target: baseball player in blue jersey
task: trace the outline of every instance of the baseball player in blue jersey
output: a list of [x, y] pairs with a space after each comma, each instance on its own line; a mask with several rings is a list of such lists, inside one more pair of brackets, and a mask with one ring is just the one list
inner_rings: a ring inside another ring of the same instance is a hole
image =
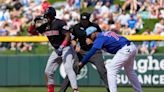
[[108, 81], [110, 92], [117, 92], [117, 74], [122, 67], [124, 67], [126, 73], [135, 91], [136, 92], [142, 92], [141, 86], [138, 79], [136, 74], [134, 70], [133, 69], [134, 61], [136, 54], [137, 50], [135, 45], [127, 39], [126, 38], [115, 33], [110, 31], [104, 32], [98, 32], [96, 28], [94, 27], [90, 27], [86, 29], [86, 33], [89, 39], [91, 39], [92, 42], [93, 40], [93, 45], [89, 52], [88, 52], [79, 64], [79, 67], [82, 67], [94, 53], [98, 50], [102, 49], [109, 53], [114, 54], [116, 55], [113, 58], [111, 63], [107, 63], [106, 65]]

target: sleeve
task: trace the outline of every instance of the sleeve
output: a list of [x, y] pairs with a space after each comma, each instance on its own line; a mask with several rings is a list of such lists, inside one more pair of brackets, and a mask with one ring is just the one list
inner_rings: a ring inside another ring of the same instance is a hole
[[91, 57], [93, 56], [98, 49], [93, 47], [92, 47], [89, 52], [85, 55], [81, 62], [83, 65], [87, 63], [87, 62], [90, 58]]
[[33, 25], [31, 24], [28, 28], [28, 30], [27, 30], [29, 34], [34, 35], [39, 35], [37, 31], [36, 30], [35, 25]]
[[61, 25], [62, 34], [64, 34], [68, 32], [69, 32], [69, 28], [66, 22], [62, 21], [61, 23], [62, 27]]
[[102, 49], [104, 43], [104, 39], [101, 37], [102, 38], [97, 38], [94, 42], [93, 47], [97, 49]]
[[46, 23], [44, 24], [43, 24], [39, 27], [36, 28], [37, 32], [41, 33], [42, 35], [43, 31], [44, 33], [48, 24]]

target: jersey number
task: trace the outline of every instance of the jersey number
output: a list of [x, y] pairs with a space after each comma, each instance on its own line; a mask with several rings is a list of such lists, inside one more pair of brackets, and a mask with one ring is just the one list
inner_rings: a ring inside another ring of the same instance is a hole
[[105, 36], [112, 37], [116, 39], [118, 41], [119, 39], [118, 35], [114, 32], [107, 32], [103, 35]]

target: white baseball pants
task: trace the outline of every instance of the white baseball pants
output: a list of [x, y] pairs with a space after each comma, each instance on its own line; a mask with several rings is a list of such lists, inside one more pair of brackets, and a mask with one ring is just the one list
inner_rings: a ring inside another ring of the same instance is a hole
[[142, 92], [141, 86], [138, 79], [136, 74], [134, 70], [133, 69], [134, 61], [137, 51], [136, 47], [132, 42], [129, 46], [125, 45], [122, 49], [119, 50], [113, 58], [111, 63], [107, 63], [106, 65], [107, 73], [108, 81], [110, 92], [118, 92], [117, 89], [117, 74], [122, 67], [124, 67], [126, 75], [127, 75], [129, 80], [130, 80], [130, 82], [132, 85], [135, 91], [136, 92]]

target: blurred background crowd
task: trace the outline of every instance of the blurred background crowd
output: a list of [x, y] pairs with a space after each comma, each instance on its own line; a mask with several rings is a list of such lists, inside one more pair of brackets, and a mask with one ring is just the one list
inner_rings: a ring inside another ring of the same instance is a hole
[[[52, 5], [53, 6], [57, 8], [57, 14], [56, 18], [62, 19], [65, 20], [70, 27], [79, 22], [80, 17], [80, 13], [81, 13], [83, 9], [90, 10], [88, 9], [93, 8], [88, 12], [92, 14], [91, 15], [90, 21], [98, 24], [103, 31], [109, 31], [111, 30], [123, 35], [133, 35], [137, 34], [144, 35], [164, 35], [164, 0], [116, 0], [122, 2], [122, 4], [118, 3], [114, 3], [115, 0], [66, 0], [64, 4], [59, 7], [55, 6], [55, 3], [51, 4], [49, 1], [45, 0], [0, 0], [0, 36], [14, 36], [29, 35], [26, 31], [28, 26], [29, 26], [30, 21], [37, 16], [42, 14], [46, 8]], [[138, 47], [141, 54], [154, 54], [158, 46], [164, 46], [164, 42], [162, 41], [145, 41], [140, 45]], [[25, 51], [31, 51], [33, 48], [33, 43], [16, 43], [12, 42], [14, 43], [0, 43], [0, 50], [7, 50], [5, 49], [15, 50], [17, 49], [22, 52]], [[157, 20], [153, 25], [149, 25], [145, 24], [144, 20]], [[148, 26], [153, 26], [153, 30], [151, 27]]]

